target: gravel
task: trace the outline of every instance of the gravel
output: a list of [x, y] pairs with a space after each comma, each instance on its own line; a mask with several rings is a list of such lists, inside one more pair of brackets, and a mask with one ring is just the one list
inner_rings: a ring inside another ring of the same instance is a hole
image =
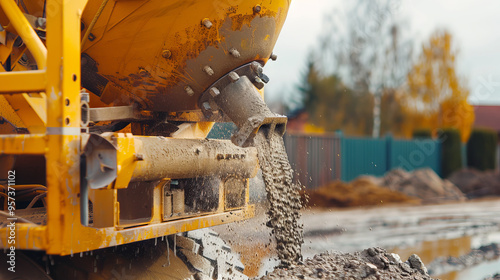
[[387, 279], [396, 280], [402, 279], [427, 280], [432, 280], [428, 273], [426, 268], [418, 256], [413, 254], [406, 262], [402, 262], [398, 254], [387, 253], [385, 249], [378, 247], [373, 247], [360, 252], [350, 253], [333, 252], [329, 253], [323, 253], [306, 260], [302, 263], [292, 267], [278, 269], [261, 278], [261, 280], [282, 279], [324, 279], [355, 280], [359, 279], [376, 280], [383, 280]]
[[282, 267], [287, 267], [298, 263], [302, 258], [301, 247], [303, 243], [303, 231], [302, 226], [299, 222], [302, 205], [300, 193], [301, 186], [293, 183], [293, 171], [290, 166], [281, 135], [274, 131], [266, 134], [260, 130], [255, 137], [255, 142], [258, 152], [259, 163], [261, 168], [269, 202], [268, 219], [267, 226], [271, 228], [273, 235], [276, 240], [277, 252]]

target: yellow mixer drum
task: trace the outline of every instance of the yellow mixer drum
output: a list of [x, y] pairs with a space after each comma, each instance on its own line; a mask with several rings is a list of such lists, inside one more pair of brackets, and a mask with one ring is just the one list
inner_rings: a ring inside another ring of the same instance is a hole
[[[290, 2], [285, 0], [252, 1], [230, 0], [214, 0], [194, 1], [178, 0], [168, 1], [160, 0], [140, 1], [126, 0], [106, 1], [90, 0], [82, 16], [82, 33], [84, 43], [82, 50], [82, 85], [106, 103], [117, 105], [140, 104], [142, 109], [167, 112], [191, 110], [198, 109], [198, 100], [201, 94], [221, 77], [239, 66], [254, 61], [265, 64], [270, 56], [286, 17]], [[92, 20], [96, 24], [92, 27]]]

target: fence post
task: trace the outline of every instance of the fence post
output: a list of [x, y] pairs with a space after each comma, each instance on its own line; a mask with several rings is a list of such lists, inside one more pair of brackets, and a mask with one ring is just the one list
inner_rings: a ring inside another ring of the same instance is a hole
[[345, 147], [346, 147], [344, 142], [345, 140], [342, 131], [339, 130], [335, 132], [337, 137], [339, 138], [339, 164], [340, 178], [338, 178], [342, 181], [345, 181], [346, 177], [346, 172], [345, 167], [347, 166], [346, 161], [348, 157], [345, 152]]
[[462, 168], [467, 168], [468, 165], [467, 160], [467, 143], [462, 143], [461, 146], [462, 163]]
[[496, 155], [496, 169], [499, 170], [500, 170], [500, 144], [497, 144]]
[[393, 140], [392, 135], [388, 133], [385, 138], [386, 144], [386, 164], [385, 173], [390, 170], [392, 169], [392, 157], [393, 149], [392, 151], [393, 145]]

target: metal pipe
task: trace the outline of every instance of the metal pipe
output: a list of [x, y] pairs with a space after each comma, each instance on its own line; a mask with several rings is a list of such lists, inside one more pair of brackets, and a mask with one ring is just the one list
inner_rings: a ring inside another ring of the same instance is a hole
[[89, 222], [89, 212], [88, 208], [89, 204], [88, 205], [89, 194], [87, 181], [86, 176], [86, 171], [85, 156], [81, 156], [80, 159], [80, 216], [81, 224], [84, 226], [88, 226]]
[[31, 53], [35, 59], [39, 70], [46, 69], [47, 54], [47, 50], [45, 46], [34, 30], [29, 22], [16, 4], [14, 0], [0, 0], [0, 5], [3, 11], [10, 21], [17, 33], [22, 38], [28, 49]]
[[256, 175], [258, 168], [257, 150], [253, 147], [245, 148], [238, 147], [228, 140], [190, 139], [181, 139], [146, 136], [135, 136], [137, 164], [132, 176], [132, 181], [152, 181], [165, 178], [174, 179], [192, 178], [211, 175], [222, 176], [234, 175], [243, 178], [250, 178]]
[[109, 0], [103, 0], [98, 10], [90, 24], [87, 29], [82, 39], [81, 43], [81, 47], [83, 50], [83, 47], [87, 40], [89, 35], [92, 30], [98, 19], [102, 13], [108, 1]]

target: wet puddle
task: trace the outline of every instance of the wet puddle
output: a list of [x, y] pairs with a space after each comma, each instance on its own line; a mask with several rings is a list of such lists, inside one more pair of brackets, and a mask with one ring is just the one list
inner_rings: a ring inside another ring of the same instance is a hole
[[398, 247], [392, 248], [386, 248], [391, 252], [399, 254], [402, 260], [405, 260], [413, 254], [417, 254], [425, 264], [430, 264], [434, 260], [439, 257], [459, 257], [469, 253], [471, 249], [471, 236], [459, 237], [461, 238], [439, 240], [431, 241], [426, 241], [422, 242], [416, 246], [399, 248]]
[[[466, 236], [458, 238], [429, 241], [424, 241], [415, 246], [399, 248], [397, 247], [387, 249], [400, 255], [401, 259], [406, 260], [410, 255], [415, 254], [419, 255], [422, 260], [425, 264], [429, 264], [438, 258], [443, 257], [459, 257], [468, 254], [471, 250], [479, 247], [473, 247], [473, 240], [478, 238], [477, 237]], [[500, 259], [489, 261], [461, 270], [453, 271], [438, 275], [433, 275], [433, 277], [443, 280], [481, 280], [500, 272]], [[496, 235], [499, 233], [493, 233]]]
[[481, 280], [494, 275], [497, 273], [500, 273], [500, 259], [496, 259], [498, 260], [483, 263], [473, 267], [460, 271], [451, 272], [440, 276], [438, 277], [443, 280]]

